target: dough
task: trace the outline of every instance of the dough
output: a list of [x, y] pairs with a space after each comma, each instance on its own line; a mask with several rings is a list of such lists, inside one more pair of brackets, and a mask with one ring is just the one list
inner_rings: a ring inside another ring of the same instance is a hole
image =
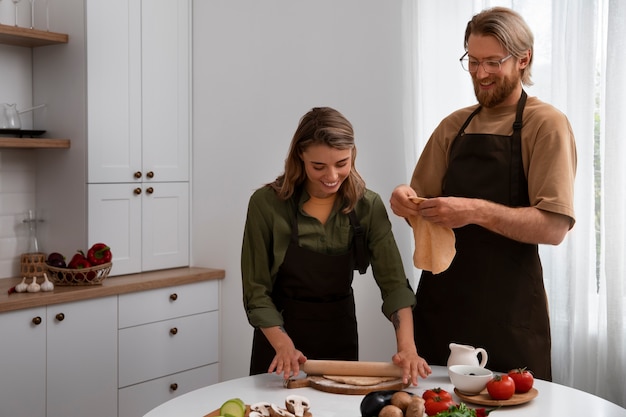
[[323, 375], [323, 377], [332, 381], [350, 385], [361, 386], [371, 386], [390, 381], [398, 379], [397, 377], [392, 376], [386, 377], [364, 376], [339, 376]]

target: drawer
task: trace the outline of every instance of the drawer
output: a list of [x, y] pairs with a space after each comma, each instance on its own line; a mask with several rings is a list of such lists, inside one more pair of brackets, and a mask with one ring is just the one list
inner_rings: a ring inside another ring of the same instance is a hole
[[119, 295], [119, 329], [123, 328], [205, 312], [218, 310], [219, 293], [218, 281], [205, 281], [196, 283]]
[[[119, 410], [118, 417], [134, 417], [143, 416], [149, 411], [161, 404], [172, 399], [189, 392], [219, 382], [219, 364], [212, 364], [210, 365], [167, 376], [139, 384], [133, 385], [119, 390]], [[176, 384], [176, 390], [172, 389], [172, 384]]]
[[218, 362], [218, 312], [214, 311], [118, 330], [119, 356], [119, 388], [205, 365]]

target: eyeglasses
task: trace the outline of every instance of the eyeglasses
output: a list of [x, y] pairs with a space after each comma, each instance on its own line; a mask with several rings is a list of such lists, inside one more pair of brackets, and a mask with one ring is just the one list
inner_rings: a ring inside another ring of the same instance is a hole
[[473, 59], [468, 56], [468, 51], [459, 60], [463, 69], [468, 72], [473, 73], [477, 72], [481, 64], [486, 73], [492, 74], [497, 73], [501, 70], [501, 64], [513, 56], [511, 54], [499, 60], [488, 60], [480, 61]]

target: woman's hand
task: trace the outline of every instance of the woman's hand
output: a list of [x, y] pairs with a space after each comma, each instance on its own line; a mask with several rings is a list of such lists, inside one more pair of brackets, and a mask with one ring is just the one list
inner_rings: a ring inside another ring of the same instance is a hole
[[426, 360], [419, 356], [416, 351], [407, 350], [401, 351], [393, 355], [392, 360], [394, 364], [402, 368], [403, 368], [403, 382], [406, 384], [410, 382], [413, 386], [418, 386], [418, 377], [425, 378], [432, 373], [432, 370], [426, 361]]
[[269, 373], [275, 372], [278, 375], [283, 374], [284, 379], [288, 379], [292, 376], [298, 376], [300, 369], [300, 365], [306, 362], [307, 358], [298, 349], [293, 348], [291, 349], [280, 349], [276, 354], [268, 370]]
[[403, 382], [406, 384], [410, 382], [415, 386], [418, 384], [418, 376], [424, 378], [431, 374], [432, 370], [425, 360], [418, 355], [414, 338], [413, 319], [411, 307], [405, 307], [398, 310], [391, 315], [391, 320], [395, 328], [397, 341], [397, 353], [393, 355], [392, 360], [395, 365], [403, 368]]
[[307, 359], [302, 352], [296, 349], [292, 340], [280, 325], [275, 327], [265, 328], [261, 329], [264, 334], [274, 349], [276, 354], [268, 369], [269, 373], [275, 372], [277, 375], [283, 374], [284, 379], [288, 379], [292, 376], [298, 376], [300, 369], [300, 365], [304, 363]]

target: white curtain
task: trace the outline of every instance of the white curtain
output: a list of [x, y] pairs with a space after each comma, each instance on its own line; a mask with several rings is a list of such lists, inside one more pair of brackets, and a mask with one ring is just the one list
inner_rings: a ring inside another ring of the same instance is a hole
[[405, 74], [407, 90], [405, 118], [407, 179], [429, 135], [443, 117], [460, 107], [475, 103], [469, 75], [461, 69], [457, 59], [463, 54], [463, 37], [466, 24], [472, 15], [485, 8], [498, 5], [512, 8], [524, 16], [535, 36], [535, 54], [533, 68], [534, 87], [526, 88], [528, 93], [554, 105], [567, 115], [573, 127], [577, 142], [578, 166], [575, 189], [576, 225], [560, 246], [540, 246], [546, 287], [550, 303], [553, 349], [552, 353], [554, 381], [589, 392], [626, 407], [626, 240], [626, 143], [621, 128], [626, 122], [626, 3], [622, 0], [514, 0], [504, 1], [472, 0], [404, 0], [404, 37], [406, 57]]

